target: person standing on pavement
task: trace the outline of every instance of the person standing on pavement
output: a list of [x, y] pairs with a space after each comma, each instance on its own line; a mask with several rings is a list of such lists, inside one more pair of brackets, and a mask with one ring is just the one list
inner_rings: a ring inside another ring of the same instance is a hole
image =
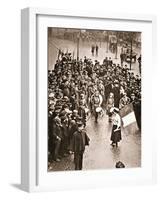
[[83, 127], [83, 123], [80, 121], [76, 123], [78, 124], [78, 129], [73, 135], [73, 150], [72, 150], [74, 153], [74, 158], [75, 170], [82, 170], [83, 164], [83, 155], [85, 150], [85, 146], [88, 145], [89, 145], [89, 140], [90, 140], [86, 133], [86, 131]]
[[139, 65], [139, 71], [141, 75], [141, 54], [138, 59], [137, 58]]
[[95, 47], [96, 46], [92, 45], [91, 50], [92, 56], [94, 56]]
[[96, 48], [95, 46], [96, 52], [96, 56], [98, 56], [98, 50], [99, 48], [97, 44], [96, 43]]
[[110, 138], [112, 142], [111, 145], [114, 146], [118, 147], [118, 142], [120, 142], [122, 138], [121, 137], [121, 118], [119, 114], [119, 109], [117, 108], [113, 108], [113, 112], [112, 110], [113, 116], [113, 125], [112, 129], [111, 138]]

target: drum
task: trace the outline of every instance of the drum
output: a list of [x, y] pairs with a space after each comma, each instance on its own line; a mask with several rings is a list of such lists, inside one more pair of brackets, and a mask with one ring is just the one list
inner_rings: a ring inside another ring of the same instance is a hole
[[97, 113], [99, 113], [103, 110], [102, 109], [101, 107], [97, 107], [96, 110]]

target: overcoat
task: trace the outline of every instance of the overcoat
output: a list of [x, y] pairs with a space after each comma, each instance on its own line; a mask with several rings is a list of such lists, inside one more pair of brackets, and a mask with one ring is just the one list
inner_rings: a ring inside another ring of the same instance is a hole
[[84, 152], [86, 144], [87, 145], [89, 145], [89, 140], [90, 140], [86, 133], [87, 132], [83, 129], [84, 130], [77, 130], [73, 135], [73, 146], [72, 144], [73, 148], [73, 152], [77, 153], [80, 152]]

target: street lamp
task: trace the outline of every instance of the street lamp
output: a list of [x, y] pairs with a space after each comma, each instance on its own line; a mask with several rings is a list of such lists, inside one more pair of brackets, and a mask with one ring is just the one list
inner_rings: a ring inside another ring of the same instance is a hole
[[130, 38], [130, 47], [131, 45], [130, 50], [130, 69], [131, 71], [132, 63], [132, 52], [133, 38], [133, 33], [131, 31]]
[[108, 53], [108, 41], [109, 39], [108, 35], [108, 31], [106, 31], [106, 35], [107, 45], [106, 53]]
[[115, 59], [117, 59], [118, 47], [118, 32], [116, 32], [116, 50]]
[[79, 49], [80, 37], [80, 31], [77, 35], [77, 61], [79, 61]]

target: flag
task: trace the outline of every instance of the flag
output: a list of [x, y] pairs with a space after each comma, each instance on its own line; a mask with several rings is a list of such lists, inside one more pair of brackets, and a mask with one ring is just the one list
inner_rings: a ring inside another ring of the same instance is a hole
[[126, 127], [134, 123], [138, 123], [136, 121], [136, 119], [132, 103], [130, 104], [129, 104], [123, 107], [120, 111], [120, 115], [122, 119], [123, 123], [123, 127]]

